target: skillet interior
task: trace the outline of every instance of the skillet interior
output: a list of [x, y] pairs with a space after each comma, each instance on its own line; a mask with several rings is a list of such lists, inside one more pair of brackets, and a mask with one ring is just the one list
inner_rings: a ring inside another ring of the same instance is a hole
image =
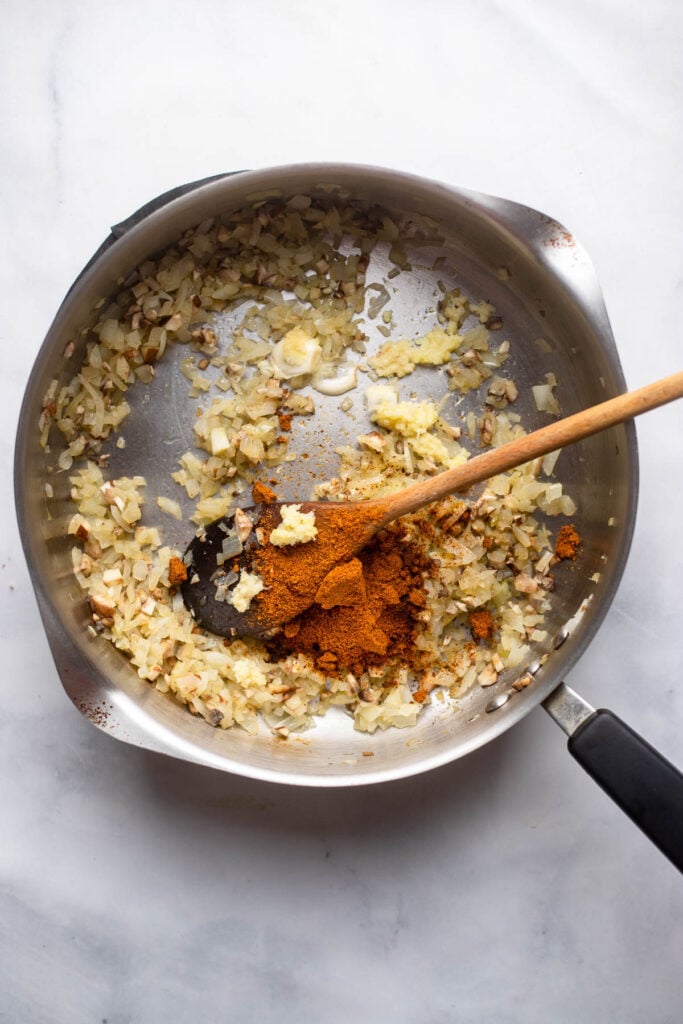
[[[584, 539], [581, 563], [560, 568], [549, 626], [554, 648], [524, 691], [510, 690], [520, 673], [504, 674], [494, 688], [471, 690], [452, 711], [433, 705], [413, 730], [367, 735], [355, 733], [347, 716], [328, 714], [314, 729], [285, 743], [265, 732], [256, 739], [238, 730], [216, 731], [138, 678], [125, 658], [104, 641], [86, 634], [86, 604], [73, 576], [64, 525], [72, 513], [65, 474], [53, 480], [54, 498], [44, 497], [45, 457], [38, 446], [37, 425], [42, 395], [53, 376], [68, 379], [75, 363], [61, 359], [65, 344], [90, 317], [95, 301], [116, 291], [116, 282], [144, 259], [174, 241], [184, 229], [267, 193], [288, 195], [337, 187], [362, 202], [378, 203], [398, 215], [430, 217], [444, 240], [436, 247], [407, 252], [414, 269], [390, 282], [396, 331], [392, 336], [414, 336], [432, 326], [439, 279], [495, 304], [513, 351], [505, 369], [519, 387], [518, 409], [528, 430], [549, 420], [535, 409], [530, 389], [551, 370], [560, 382], [556, 395], [566, 415], [625, 390], [616, 351], [592, 267], [578, 243], [555, 221], [525, 207], [378, 169], [312, 165], [242, 174], [205, 185], [159, 209], [127, 232], [94, 263], [65, 300], [39, 355], [25, 395], [16, 450], [16, 495], [22, 537], [39, 602], [62, 681], [77, 706], [118, 738], [227, 770], [288, 783], [343, 785], [394, 778], [430, 768], [467, 753], [513, 724], [552, 690], [594, 635], [618, 584], [632, 534], [637, 486], [635, 435], [632, 425], [615, 428], [563, 452], [555, 473], [580, 507], [575, 520]], [[111, 474], [140, 473], [147, 477], [149, 494], [170, 493], [168, 479], [179, 454], [191, 447], [194, 410], [176, 360], [163, 360], [153, 384], [128, 393], [133, 412], [122, 428], [126, 449], [111, 448]], [[360, 387], [350, 416], [338, 414], [339, 398], [315, 401], [320, 413], [300, 430], [293, 446], [310, 454], [285, 472], [280, 490], [284, 498], [308, 497], [314, 477], [333, 475], [337, 461], [332, 450], [366, 428]], [[417, 371], [412, 389], [421, 397], [445, 390], [438, 370]], [[189, 527], [157, 512], [167, 542], [186, 546]], [[459, 402], [451, 395], [443, 413], [449, 419], [481, 404], [481, 396], [469, 395]], [[379, 257], [367, 280], [379, 280], [391, 266]], [[436, 256], [446, 257], [438, 270], [430, 269]], [[152, 502], [146, 509], [146, 521], [155, 521]], [[545, 647], [534, 652], [534, 663], [548, 651]], [[492, 701], [502, 707], [488, 713]]]

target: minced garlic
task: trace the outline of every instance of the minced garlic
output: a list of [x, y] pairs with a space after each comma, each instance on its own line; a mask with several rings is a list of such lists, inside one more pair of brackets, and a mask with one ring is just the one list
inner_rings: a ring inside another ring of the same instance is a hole
[[450, 357], [462, 344], [463, 337], [455, 333], [450, 333], [437, 326], [414, 341], [403, 339], [396, 341], [389, 341], [382, 346], [376, 355], [368, 360], [371, 367], [381, 377], [397, 376], [402, 377], [411, 373], [417, 365], [441, 365], [449, 361]]
[[379, 425], [388, 429], [395, 431], [404, 437], [416, 437], [423, 434], [435, 424], [438, 418], [438, 411], [435, 404], [429, 401], [417, 402], [382, 402], [371, 414], [371, 419]]
[[450, 334], [438, 327], [433, 329], [416, 341], [415, 362], [419, 365], [440, 365], [448, 361], [450, 357], [462, 344], [462, 337], [457, 334]]
[[272, 361], [282, 377], [287, 378], [313, 372], [319, 363], [322, 350], [320, 344], [301, 327], [294, 327], [274, 347], [272, 353]]
[[268, 680], [266, 675], [258, 665], [250, 658], [245, 657], [236, 659], [232, 665], [232, 672], [236, 681], [240, 686], [261, 689], [265, 686]]
[[298, 503], [291, 505], [283, 505], [280, 510], [281, 522], [270, 534], [270, 543], [276, 546], [285, 546], [305, 543], [314, 539], [318, 533], [315, 523], [315, 515], [313, 511], [306, 513], [300, 511], [301, 507]]
[[464, 460], [462, 456], [457, 458], [452, 457], [443, 441], [432, 434], [426, 433], [422, 433], [418, 437], [410, 438], [410, 445], [414, 453], [419, 457], [428, 459], [434, 463], [448, 468], [461, 464]]
[[409, 375], [415, 369], [414, 348], [410, 341], [406, 339], [395, 341], [389, 341], [382, 346], [376, 355], [368, 360], [371, 367], [379, 376], [387, 377], [392, 376], [401, 377]]
[[229, 600], [238, 612], [243, 613], [249, 609], [252, 599], [263, 590], [264, 584], [260, 576], [243, 570], [237, 583], [230, 593]]

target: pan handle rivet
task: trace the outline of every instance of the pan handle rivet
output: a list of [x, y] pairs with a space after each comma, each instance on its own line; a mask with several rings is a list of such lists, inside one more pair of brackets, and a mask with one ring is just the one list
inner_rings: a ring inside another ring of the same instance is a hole
[[510, 698], [510, 692], [504, 692], [493, 697], [488, 703], [485, 708], [486, 713], [491, 713], [502, 707]]
[[555, 650], [559, 649], [565, 642], [568, 638], [569, 634], [568, 630], [562, 629], [557, 635], [554, 641], [553, 646]]

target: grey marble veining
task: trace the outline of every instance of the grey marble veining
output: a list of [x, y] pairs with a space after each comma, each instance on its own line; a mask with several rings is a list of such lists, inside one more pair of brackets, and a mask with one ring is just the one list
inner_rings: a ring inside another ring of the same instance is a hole
[[[0, 1021], [10, 1024], [151, 1024], [213, 1022], [480, 1024], [678, 1024], [682, 1012], [683, 892], [680, 876], [566, 755], [564, 736], [539, 709], [497, 741], [457, 763], [422, 777], [356, 791], [307, 792], [225, 776], [118, 744], [92, 727], [67, 701], [52, 665], [21, 554], [11, 498], [12, 445], [22, 391], [37, 349], [65, 291], [112, 224], [164, 189], [222, 170], [312, 159], [345, 159], [393, 166], [516, 199], [547, 211], [574, 231], [595, 261], [628, 381], [632, 387], [681, 368], [681, 260], [679, 10], [668, 2], [564, 4], [527, 0], [512, 4], [391, 3], [233, 2], [90, 4], [35, 0], [6, 4], [0, 15], [0, 82], [2, 245], [0, 456], [5, 482], [0, 538], [0, 633], [4, 668], [0, 694]], [[597, 637], [568, 680], [596, 706], [610, 706], [680, 766], [683, 711], [679, 527], [683, 505], [683, 412], [680, 403], [645, 416], [638, 424], [642, 489], [633, 551], [616, 600]]]

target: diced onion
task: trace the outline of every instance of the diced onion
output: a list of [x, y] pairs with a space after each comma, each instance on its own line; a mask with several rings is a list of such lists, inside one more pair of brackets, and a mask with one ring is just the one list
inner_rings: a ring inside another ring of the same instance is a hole
[[285, 379], [294, 377], [299, 375], [312, 373], [316, 368], [320, 360], [322, 349], [318, 341], [301, 328], [297, 327], [288, 332], [275, 346], [272, 353], [272, 360], [277, 370]]
[[232, 533], [224, 538], [221, 545], [221, 551], [216, 557], [216, 563], [221, 566], [224, 562], [241, 554], [243, 550], [243, 545], [236, 533]]
[[351, 366], [346, 368], [336, 376], [325, 376], [319, 373], [315, 374], [312, 381], [312, 387], [322, 394], [330, 396], [337, 396], [345, 393], [351, 390], [356, 386], [357, 378], [357, 366]]
[[369, 319], [374, 319], [382, 309], [390, 300], [390, 295], [385, 286], [381, 284], [374, 283], [367, 286], [367, 290], [376, 290], [378, 294], [369, 299], [367, 311]]
[[371, 413], [375, 411], [382, 405], [397, 402], [397, 393], [395, 387], [385, 384], [374, 384], [366, 387], [364, 392], [366, 404], [369, 412]]
[[163, 496], [157, 496], [157, 504], [160, 509], [174, 518], [181, 521], [183, 517], [181, 508], [178, 502]]
[[542, 471], [549, 477], [553, 472], [558, 459], [561, 453], [561, 449], [554, 450], [542, 458]]

